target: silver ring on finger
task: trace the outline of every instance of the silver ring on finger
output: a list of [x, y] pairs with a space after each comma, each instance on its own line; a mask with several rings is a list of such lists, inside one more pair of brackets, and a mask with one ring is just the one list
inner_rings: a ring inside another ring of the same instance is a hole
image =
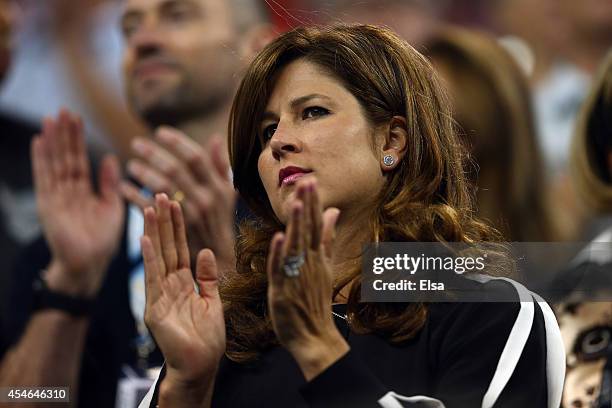
[[297, 255], [289, 256], [285, 257], [283, 265], [283, 270], [286, 276], [290, 278], [294, 278], [299, 276], [300, 272], [300, 268], [305, 262], [305, 257], [304, 252]]

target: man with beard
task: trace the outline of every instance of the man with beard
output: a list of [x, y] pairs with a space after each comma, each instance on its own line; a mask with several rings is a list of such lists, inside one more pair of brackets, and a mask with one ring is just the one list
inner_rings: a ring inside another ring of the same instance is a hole
[[[94, 193], [88, 174], [88, 165], [82, 144], [82, 126], [77, 117], [63, 111], [56, 120], [45, 119], [42, 135], [32, 145], [39, 212], [47, 243], [41, 241], [28, 251], [19, 266], [9, 301], [11, 308], [6, 331], [9, 347], [0, 366], [0, 386], [68, 386], [78, 406], [94, 407], [114, 405], [118, 378], [124, 373], [117, 401], [138, 400], [138, 378], [146, 376], [147, 370], [161, 363], [161, 358], [142, 321], [144, 302], [144, 283], [138, 240], [142, 232], [142, 218], [136, 206], [128, 206], [126, 218], [119, 197], [118, 163], [112, 158], [103, 160], [99, 173], [99, 194]], [[143, 206], [149, 203], [148, 192], [165, 192], [182, 201], [190, 229], [190, 244], [211, 247], [223, 254], [220, 260], [229, 270], [233, 261], [233, 232], [220, 229], [219, 217], [234, 217], [235, 196], [226, 167], [226, 148], [219, 139], [207, 140], [209, 135], [224, 132], [231, 99], [242, 68], [271, 35], [264, 25], [266, 14], [257, 0], [125, 0], [121, 28], [125, 40], [124, 69], [126, 90], [132, 109], [142, 117], [155, 135], [153, 139], [135, 139], [133, 146], [138, 158], [128, 164], [129, 172], [144, 188], [123, 181], [120, 191], [133, 203]]]

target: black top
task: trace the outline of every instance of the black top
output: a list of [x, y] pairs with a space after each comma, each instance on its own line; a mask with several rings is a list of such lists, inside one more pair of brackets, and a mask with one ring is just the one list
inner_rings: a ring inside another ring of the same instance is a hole
[[[545, 320], [540, 305], [534, 304], [531, 328], [523, 348], [510, 333], [517, 321], [521, 308], [528, 306], [518, 303], [429, 303], [427, 322], [415, 338], [400, 345], [393, 345], [377, 335], [359, 335], [351, 333], [345, 320], [335, 317], [336, 324], [350, 345], [350, 351], [309, 383], [306, 383], [296, 363], [287, 351], [280, 347], [269, 350], [255, 363], [246, 365], [233, 362], [223, 357], [216, 381], [212, 407], [404, 407], [430, 406], [400, 396], [426, 396], [440, 401], [448, 408], [480, 407], [494, 376], [503, 377], [503, 368], [498, 369], [498, 363], [505, 346], [510, 348], [509, 354], [518, 356], [518, 363], [496, 401], [495, 407], [546, 407], [548, 396], [546, 365], [547, 353]], [[155, 407], [160, 380], [158, 380], [150, 407]], [[491, 285], [511, 287], [510, 283], [496, 281], [485, 284]], [[333, 306], [336, 313], [342, 314], [344, 306]]]

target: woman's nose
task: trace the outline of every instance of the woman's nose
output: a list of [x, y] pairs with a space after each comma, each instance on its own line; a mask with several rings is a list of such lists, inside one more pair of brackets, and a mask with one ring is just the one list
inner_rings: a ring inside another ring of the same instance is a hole
[[279, 125], [276, 130], [270, 141], [270, 146], [274, 156], [278, 161], [283, 156], [289, 153], [299, 153], [302, 149], [302, 144], [300, 140], [296, 135], [296, 134], [289, 129]]

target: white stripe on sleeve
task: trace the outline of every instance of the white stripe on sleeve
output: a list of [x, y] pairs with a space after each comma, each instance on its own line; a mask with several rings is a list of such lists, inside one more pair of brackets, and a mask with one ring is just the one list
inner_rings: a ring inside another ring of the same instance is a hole
[[542, 311], [545, 324], [546, 338], [546, 367], [548, 402], [548, 408], [558, 408], [560, 404], [565, 374], [565, 350], [557, 321], [548, 304], [538, 295], [529, 291], [522, 285], [508, 278], [486, 276], [488, 275], [473, 275], [468, 277], [483, 283], [492, 280], [502, 280], [511, 283], [518, 292], [521, 308], [501, 356], [495, 373], [482, 403], [482, 408], [492, 407], [500, 395], [514, 371], [519, 360], [532, 327], [534, 316], [534, 297]]
[[403, 408], [403, 405], [399, 401], [414, 403], [420, 403], [422, 407], [429, 408], [445, 408], [444, 404], [439, 400], [424, 396], [418, 396], [406, 397], [391, 391], [386, 394], [380, 399], [378, 401], [379, 405], [384, 408]]
[[526, 343], [530, 334], [534, 319], [534, 303], [530, 293], [525, 287], [516, 282], [506, 278], [496, 278], [510, 282], [518, 292], [520, 301], [520, 309], [502, 352], [495, 372], [488, 389], [483, 398], [482, 404], [482, 408], [488, 408], [492, 407], [500, 396], [511, 377], [521, 356]]
[[534, 293], [532, 294], [538, 302], [543, 314], [545, 321], [547, 348], [547, 374], [548, 396], [548, 404], [549, 408], [558, 408], [561, 404], [562, 394], [564, 382], [566, 366], [566, 361], [565, 348], [557, 321], [553, 311], [547, 303], [538, 295]]

